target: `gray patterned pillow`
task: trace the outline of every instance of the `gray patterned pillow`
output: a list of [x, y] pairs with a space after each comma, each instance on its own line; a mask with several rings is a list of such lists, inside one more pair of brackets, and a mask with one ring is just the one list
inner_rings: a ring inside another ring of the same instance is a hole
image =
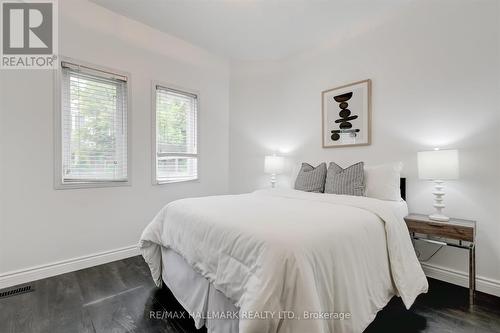
[[325, 185], [325, 193], [329, 193], [345, 195], [362, 196], [364, 195], [365, 188], [364, 177], [364, 162], [359, 162], [344, 169], [339, 166], [335, 163], [331, 162], [328, 168]]
[[302, 163], [301, 168], [298, 174], [296, 179], [294, 189], [309, 192], [316, 192], [320, 193], [324, 192], [325, 181], [326, 177], [327, 170], [326, 163], [322, 163], [316, 167], [314, 167], [307, 163]]

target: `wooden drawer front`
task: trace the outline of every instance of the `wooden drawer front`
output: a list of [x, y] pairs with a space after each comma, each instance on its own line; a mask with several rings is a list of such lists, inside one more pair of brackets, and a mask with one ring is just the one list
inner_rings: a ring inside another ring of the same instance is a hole
[[447, 238], [467, 241], [474, 242], [474, 232], [473, 228], [465, 226], [452, 225], [448, 225], [445, 223], [421, 222], [410, 221], [406, 221], [409, 231], [412, 232], [425, 234], [433, 236], [445, 237]]

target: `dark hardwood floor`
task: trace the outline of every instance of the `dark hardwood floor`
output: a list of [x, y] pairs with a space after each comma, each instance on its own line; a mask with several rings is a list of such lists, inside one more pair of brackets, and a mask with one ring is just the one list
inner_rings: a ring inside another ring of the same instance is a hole
[[[196, 330], [191, 319], [187, 318], [158, 319], [150, 318], [150, 311], [184, 311], [167, 289], [159, 289], [154, 286], [147, 266], [141, 257], [134, 257], [103, 265], [33, 282], [34, 291], [19, 295], [0, 299], [0, 332], [29, 333], [33, 332], [62, 333], [85, 332], [93, 333], [108, 332], [165, 332], [172, 333], [205, 332], [205, 329]], [[375, 320], [365, 332], [370, 333], [380, 332], [411, 333], [415, 332], [464, 333], [500, 332], [500, 299], [478, 292], [476, 305], [469, 307], [467, 303], [467, 289], [430, 279], [430, 292], [419, 297], [410, 311], [406, 311], [399, 298], [394, 298], [385, 309], [380, 312]]]

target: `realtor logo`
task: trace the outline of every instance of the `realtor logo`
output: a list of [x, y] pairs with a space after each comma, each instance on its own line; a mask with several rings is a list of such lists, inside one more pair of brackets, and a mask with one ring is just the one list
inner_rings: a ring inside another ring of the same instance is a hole
[[56, 2], [53, 0], [45, 1], [1, 1], [1, 7], [2, 11], [1, 15], [2, 21], [2, 54], [1, 69], [46, 69], [55, 68], [57, 64], [55, 51], [57, 44], [57, 17]]

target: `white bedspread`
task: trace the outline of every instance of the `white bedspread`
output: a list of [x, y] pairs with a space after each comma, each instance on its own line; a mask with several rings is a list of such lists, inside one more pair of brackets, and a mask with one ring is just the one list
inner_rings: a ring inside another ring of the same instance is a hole
[[[310, 193], [284, 189], [258, 191], [248, 194], [185, 199], [172, 202], [165, 206], [143, 232], [139, 246], [157, 284], [161, 284], [161, 246], [173, 248], [198, 272], [206, 278], [240, 308], [239, 333], [307, 332], [362, 332], [393, 294], [400, 295], [408, 309], [419, 294], [427, 291], [427, 281], [414, 252], [400, 209], [392, 203], [370, 198]], [[349, 319], [305, 319], [305, 315], [339, 317], [342, 313], [349, 313]]]

